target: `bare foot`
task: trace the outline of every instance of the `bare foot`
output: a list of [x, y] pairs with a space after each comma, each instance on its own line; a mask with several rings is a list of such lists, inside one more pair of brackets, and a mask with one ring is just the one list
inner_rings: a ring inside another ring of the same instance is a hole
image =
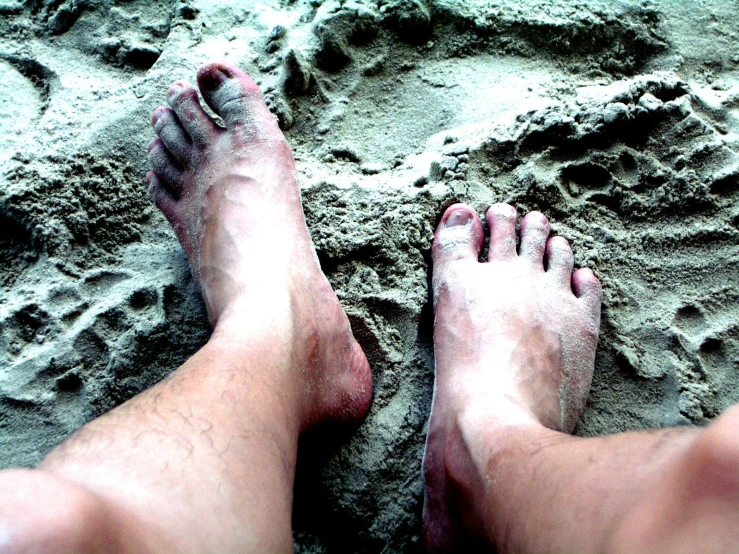
[[198, 73], [199, 90], [208, 106], [225, 121], [224, 130], [201, 107], [196, 89], [186, 82], [176, 81], [167, 92], [168, 107], [157, 107], [152, 116], [152, 125], [158, 137], [149, 144], [149, 157], [153, 170], [146, 175], [151, 195], [172, 226], [190, 262], [192, 272], [201, 289], [215, 336], [226, 336], [246, 344], [253, 340], [265, 340], [290, 347], [296, 380], [304, 392], [304, 413], [302, 429], [323, 420], [353, 421], [365, 415], [371, 398], [371, 376], [367, 360], [351, 332], [347, 317], [320, 268], [305, 223], [292, 153], [253, 80], [233, 65], [216, 63], [203, 66]]
[[445, 551], [481, 539], [496, 542], [495, 530], [485, 529], [486, 510], [502, 508], [482, 506], [486, 490], [497, 485], [489, 477], [495, 474], [494, 467], [479, 467], [477, 451], [491, 444], [502, 450], [511, 445], [505, 443], [510, 429], [542, 426], [571, 433], [586, 402], [591, 381], [599, 327], [601, 290], [597, 279], [589, 268], [573, 271], [573, 255], [566, 238], [549, 237], [549, 221], [539, 212], [530, 212], [521, 223], [520, 254], [516, 250], [516, 210], [508, 204], [495, 204], [485, 214], [491, 233], [489, 263], [478, 263], [478, 255], [484, 239], [482, 224], [472, 208], [458, 203], [447, 210], [436, 232], [433, 246], [436, 373], [434, 398], [424, 462], [425, 479], [424, 534], [429, 552]]

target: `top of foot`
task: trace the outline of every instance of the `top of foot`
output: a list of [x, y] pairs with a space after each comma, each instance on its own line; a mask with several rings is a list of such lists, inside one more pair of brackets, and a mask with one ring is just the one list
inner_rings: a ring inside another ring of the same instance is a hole
[[465, 502], [450, 512], [452, 498], [467, 498], [458, 491], [484, 488], [485, 469], [476, 466], [480, 451], [492, 444], [504, 449], [507, 429], [537, 426], [568, 432], [573, 431], [587, 399], [593, 371], [600, 316], [601, 288], [591, 269], [573, 270], [573, 253], [566, 238], [551, 237], [548, 219], [536, 211], [525, 216], [520, 225], [520, 249], [516, 248], [517, 211], [508, 204], [493, 204], [485, 215], [491, 235], [488, 261], [477, 261], [484, 238], [483, 226], [473, 208], [459, 203], [447, 209], [437, 229], [433, 247], [433, 286], [435, 317], [436, 384], [424, 462], [425, 479], [424, 534], [429, 552], [445, 552], [460, 540], [459, 526], [469, 533], [469, 521], [459, 521], [459, 514], [472, 513]]
[[[153, 169], [146, 175], [152, 197], [173, 228], [189, 260], [193, 274], [200, 287], [216, 334], [227, 334], [240, 343], [286, 343], [294, 352], [295, 364], [302, 367], [306, 358], [315, 372], [303, 371], [316, 382], [303, 387], [309, 396], [305, 427], [324, 419], [355, 420], [366, 412], [371, 396], [371, 378], [366, 358], [352, 335], [347, 318], [319, 266], [304, 219], [292, 153], [253, 80], [233, 65], [211, 62], [198, 71], [198, 87], [206, 104], [224, 121], [225, 128], [219, 126], [201, 106], [196, 88], [186, 82], [176, 81], [166, 93], [168, 106], [159, 107], [152, 113], [152, 125], [157, 136], [149, 145], [149, 159]], [[335, 387], [318, 385], [328, 382]]]
[[[245, 285], [261, 275], [264, 280], [287, 277], [291, 265], [301, 268], [313, 255], [304, 223], [294, 164], [289, 147], [262, 99], [259, 89], [249, 76], [229, 64], [208, 64], [198, 72], [198, 84], [206, 104], [223, 119], [226, 129], [219, 127], [201, 106], [196, 89], [187, 82], [177, 81], [167, 91], [168, 107], [157, 108], [152, 115], [152, 125], [158, 137], [149, 144], [149, 157], [153, 170], [147, 176], [154, 201], [171, 223], [189, 259], [194, 275], [202, 290], [212, 323], [216, 323], [231, 302], [247, 290]], [[296, 263], [290, 264], [292, 257], [298, 255]]]
[[543, 425], [556, 430], [572, 432], [587, 399], [593, 369], [600, 317], [601, 286], [589, 268], [573, 271], [573, 253], [567, 240], [558, 236], [551, 237], [548, 219], [539, 212], [528, 213], [521, 222], [519, 253], [516, 248], [516, 210], [508, 204], [495, 204], [488, 209], [486, 216], [491, 235], [487, 263], [478, 263], [478, 254], [484, 238], [482, 225], [474, 210], [464, 205], [454, 205], [447, 210], [436, 232], [433, 250], [434, 269], [433, 284], [436, 319], [435, 340], [438, 371], [456, 379], [464, 372], [472, 402], [477, 394], [502, 394]]

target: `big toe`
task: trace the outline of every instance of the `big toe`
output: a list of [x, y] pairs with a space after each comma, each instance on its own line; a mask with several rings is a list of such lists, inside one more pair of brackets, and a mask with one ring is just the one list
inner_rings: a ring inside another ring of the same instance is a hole
[[197, 78], [201, 93], [208, 106], [223, 119], [227, 127], [244, 126], [247, 131], [253, 133], [276, 126], [274, 119], [264, 103], [260, 89], [248, 75], [233, 65], [224, 63], [209, 63], [200, 68]]
[[455, 262], [460, 260], [477, 261], [480, 249], [484, 239], [484, 233], [479, 219], [474, 209], [466, 204], [454, 204], [445, 211], [435, 233], [432, 251], [435, 278], [443, 274]]

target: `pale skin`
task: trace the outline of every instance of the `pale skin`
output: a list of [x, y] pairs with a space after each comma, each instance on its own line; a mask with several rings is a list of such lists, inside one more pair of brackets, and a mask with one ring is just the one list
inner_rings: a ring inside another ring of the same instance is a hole
[[[233, 65], [215, 63], [200, 69], [198, 83], [203, 99], [226, 122], [223, 130], [204, 112], [194, 86], [178, 81], [167, 92], [168, 107], [157, 108], [151, 119], [157, 137], [148, 148], [153, 170], [147, 176], [150, 192], [182, 244], [202, 292], [214, 331], [209, 343], [167, 379], [79, 430], [46, 457], [37, 469], [0, 471], [0, 553], [72, 552], [291, 552], [292, 491], [299, 433], [319, 423], [357, 424], [371, 403], [371, 372], [341, 307], [319, 267], [304, 221], [292, 155], [253, 81]], [[596, 552], [738, 551], [739, 547], [739, 411], [731, 409], [705, 429], [687, 428], [638, 432], [595, 438], [570, 436], [585, 403], [592, 374], [600, 312], [600, 283], [589, 269], [573, 270], [573, 254], [565, 238], [550, 236], [548, 220], [538, 212], [529, 213], [521, 222], [517, 249], [517, 210], [506, 204], [493, 204], [485, 214], [491, 235], [489, 260], [477, 261], [485, 232], [473, 208], [460, 203], [447, 209], [436, 232], [432, 251], [437, 379], [425, 458], [424, 540], [429, 551]]]

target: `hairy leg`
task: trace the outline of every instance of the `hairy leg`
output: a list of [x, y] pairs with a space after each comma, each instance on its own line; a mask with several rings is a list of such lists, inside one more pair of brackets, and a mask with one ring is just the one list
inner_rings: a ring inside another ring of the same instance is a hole
[[[347, 319], [318, 264], [304, 220], [291, 152], [251, 78], [229, 64], [210, 64], [200, 69], [198, 80], [203, 99], [226, 122], [223, 130], [202, 109], [194, 86], [177, 81], [166, 94], [169, 106], [156, 109], [151, 120], [158, 137], [148, 147], [153, 170], [146, 176], [152, 196], [177, 233], [203, 294], [214, 331], [209, 343], [167, 379], [79, 430], [47, 456], [38, 470], [0, 474], [0, 489], [17, 491], [13, 506], [0, 507], [0, 553], [5, 529], [6, 544], [31, 551], [50, 551], [39, 546], [38, 536], [28, 531], [45, 517], [65, 524], [49, 529], [44, 544], [60, 545], [57, 551], [112, 551], [108, 546], [90, 542], [89, 535], [103, 529], [115, 551], [240, 552], [291, 551], [292, 490], [299, 433], [319, 422], [354, 423], [364, 416], [371, 398], [371, 376], [365, 356], [353, 337]], [[35, 517], [30, 499], [45, 481], [60, 491], [58, 496], [42, 493], [44, 508]], [[68, 548], [54, 537], [61, 536], [86, 548]], [[20, 507], [26, 510], [25, 524], [15, 517]]]
[[435, 311], [436, 385], [424, 466], [426, 481], [424, 527], [425, 542], [431, 552], [479, 548], [523, 552], [674, 551], [679, 546], [693, 552], [702, 544], [715, 544], [725, 549], [739, 543], [739, 416], [728, 413], [707, 429], [685, 428], [629, 433], [590, 439], [569, 436], [585, 404], [592, 375], [600, 312], [600, 284], [589, 269], [573, 270], [573, 254], [565, 238], [549, 236], [549, 223], [543, 215], [533, 211], [521, 221], [520, 248], [516, 249], [516, 210], [507, 204], [496, 204], [485, 214], [491, 233], [488, 263], [477, 262], [484, 229], [471, 207], [459, 204], [448, 208], [436, 232], [433, 250]]

